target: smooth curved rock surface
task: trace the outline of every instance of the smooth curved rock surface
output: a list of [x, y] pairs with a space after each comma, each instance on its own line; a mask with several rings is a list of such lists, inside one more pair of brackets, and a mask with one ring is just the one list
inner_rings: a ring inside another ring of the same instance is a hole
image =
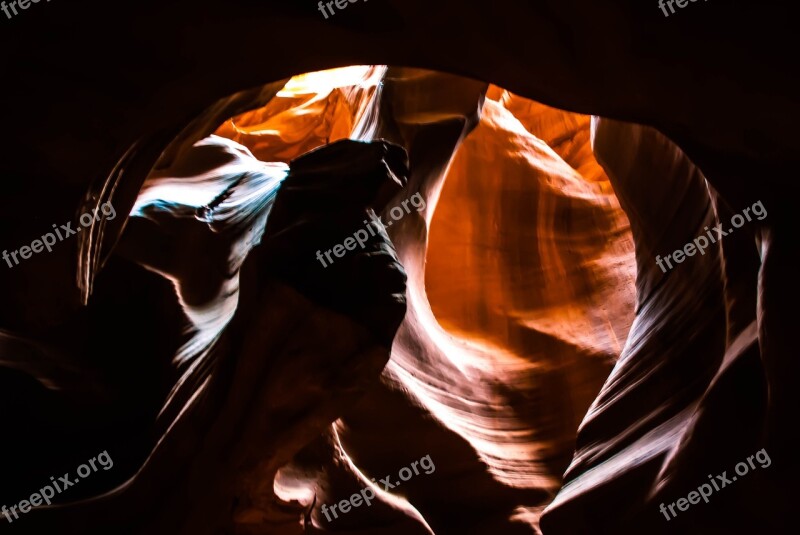
[[[637, 257], [637, 314], [621, 356], [581, 426], [566, 482], [541, 522], [545, 534], [648, 528], [706, 532], [791, 532], [794, 524], [792, 494], [798, 471], [793, 432], [797, 405], [794, 309], [800, 295], [796, 272], [795, 163], [798, 80], [791, 68], [793, 21], [788, 7], [747, 2], [693, 4], [691, 16], [662, 18], [654, 5], [651, 11], [621, 2], [499, 3], [457, 7], [403, 0], [363, 3], [361, 15], [324, 22], [313, 6], [282, 2], [170, 3], [120, 1], [115, 12], [92, 1], [41, 5], [3, 27], [0, 42], [9, 53], [2, 99], [6, 122], [14, 131], [4, 139], [0, 171], [5, 178], [0, 233], [11, 249], [30, 242], [55, 222], [66, 221], [106, 198], [86, 196], [91, 183], [118, 183], [118, 212], [127, 213], [156, 160], [168, 161], [212, 132], [207, 119], [185, 127], [194, 118], [230, 117], [263, 105], [276, 90], [263, 85], [301, 72], [356, 63], [425, 66], [497, 83], [519, 95], [570, 110], [651, 125], [652, 129], [599, 121], [594, 146], [631, 225]], [[111, 446], [142, 450], [151, 437], [145, 433], [177, 378], [169, 362], [187, 340], [181, 331], [187, 322], [170, 282], [111, 254], [124, 222], [122, 217], [92, 235], [91, 247], [75, 241], [2, 274], [0, 289], [8, 305], [1, 311], [3, 419], [19, 440], [4, 445], [4, 455], [17, 460], [5, 476], [0, 494], [16, 501], [18, 484], [35, 484], [95, 453], [97, 436]], [[667, 525], [656, 506], [689, 491], [707, 472], [721, 471], [764, 444], [774, 465]], [[770, 210], [768, 218], [733, 235], [714, 256], [695, 257], [662, 278], [652, 255], [668, 253], [695, 236], [706, 222], [724, 221], [758, 199]], [[432, 420], [398, 388], [388, 389], [385, 382], [375, 389], [393, 394], [398, 410], [417, 410], [415, 421], [431, 424], [431, 442], [464, 463], [461, 474], [486, 474], [476, 447], [466, 446], [462, 435]], [[448, 128], [419, 138], [411, 162], [431, 162], [430, 170], [411, 170], [433, 183], [440, 179], [455, 145]], [[549, 500], [546, 492], [526, 496], [498, 494], [496, 526], [507, 522], [510, 503], [537, 503], [517, 515], [530, 527]], [[539, 130], [558, 155], [589, 182], [605, 182], [593, 164], [583, 171], [585, 143], [565, 144]], [[90, 497], [132, 475], [144, 459], [133, 455], [119, 458], [116, 470], [79, 491]], [[392, 235], [404, 263], [420, 275], [422, 224], [416, 218], [405, 246], [400, 232]], [[440, 531], [478, 529], [451, 520], [464, 508], [447, 509], [440, 502], [426, 509]], [[567, 120], [522, 118], [526, 106], [512, 98], [504, 103], [532, 133], [536, 124], [564, 124]], [[586, 385], [562, 401], [573, 412], [596, 394]], [[462, 305], [447, 304], [440, 321], [470, 323]], [[357, 441], [356, 409], [349, 415], [353, 450]], [[60, 378], [65, 389], [54, 394], [47, 376]], [[382, 135], [403, 143], [394, 125]], [[382, 462], [393, 464], [413, 450], [404, 450]], [[69, 436], [59, 448], [51, 448], [52, 436]], [[300, 529], [301, 523], [289, 520], [280, 529]], [[598, 386], [607, 378], [594, 376], [589, 382]]]

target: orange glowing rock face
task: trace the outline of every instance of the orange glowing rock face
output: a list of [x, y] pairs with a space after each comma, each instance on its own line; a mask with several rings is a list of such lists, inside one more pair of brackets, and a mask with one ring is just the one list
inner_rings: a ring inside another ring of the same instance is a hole
[[613, 360], [620, 351], [633, 318], [635, 267], [629, 224], [600, 165], [593, 158], [589, 141], [590, 118], [548, 107], [492, 87], [488, 94], [479, 126], [465, 140], [451, 163], [430, 228], [426, 275], [426, 292], [438, 320], [454, 329], [505, 344], [523, 354], [530, 350], [530, 337], [545, 335], [587, 353]]
[[[482, 371], [475, 382], [453, 373], [450, 391], [467, 397], [479, 390], [482, 395], [472, 398], [472, 424], [451, 425], [484, 457], [495, 479], [513, 487], [553, 489], [571, 455], [575, 432], [625, 343], [635, 311], [635, 258], [629, 223], [616, 198], [607, 177], [593, 157], [590, 144], [590, 118], [546, 107], [493, 87], [488, 92], [479, 125], [464, 139], [449, 167], [429, 225], [424, 287], [434, 318], [454, 340], [447, 357], [461, 360], [459, 344], [485, 348], [478, 352], [483, 363], [470, 362]], [[440, 408], [436, 414], [445, 423], [453, 421], [454, 415]], [[486, 399], [502, 400], [502, 407], [486, 403]], [[450, 405], [446, 394], [438, 401]]]
[[499, 95], [496, 100], [516, 118], [531, 134], [545, 142], [566, 163], [575, 169], [584, 180], [602, 184], [606, 193], [611, 193], [609, 181], [603, 170], [594, 157], [590, 141], [590, 116], [578, 114], [556, 109], [498, 88]]
[[372, 100], [385, 69], [381, 66], [353, 66], [294, 76], [286, 85], [267, 105], [229, 119], [218, 128], [215, 134], [231, 139], [249, 148], [255, 157], [263, 161], [276, 161], [287, 162], [308, 151], [334, 141], [351, 137], [367, 107]]

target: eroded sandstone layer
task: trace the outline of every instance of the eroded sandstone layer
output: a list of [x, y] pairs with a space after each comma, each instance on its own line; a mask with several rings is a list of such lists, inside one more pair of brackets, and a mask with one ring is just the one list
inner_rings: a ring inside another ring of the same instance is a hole
[[[70, 467], [103, 440], [118, 461], [116, 472], [88, 483], [57, 507], [35, 511], [12, 529], [24, 530], [275, 533], [366, 530], [370, 533], [495, 533], [786, 532], [797, 465], [792, 449], [796, 400], [792, 305], [797, 299], [788, 165], [794, 144], [792, 82], [760, 60], [754, 77], [752, 56], [727, 51], [736, 69], [700, 77], [709, 57], [691, 47], [708, 27], [686, 27], [677, 46], [699, 54], [695, 64], [658, 70], [627, 53], [621, 16], [602, 25], [571, 12], [571, 4], [534, 13], [508, 5], [505, 16], [524, 10], [541, 31], [494, 32], [484, 10], [462, 12], [482, 37], [462, 48], [496, 46], [503, 50], [482, 78], [510, 82], [518, 92], [567, 107], [656, 124], [676, 141], [650, 127], [599, 119], [554, 110], [480, 81], [417, 69], [366, 67], [353, 78], [302, 78], [268, 84], [233, 60], [201, 89], [185, 72], [181, 92], [166, 83], [146, 92], [168, 110], [132, 113], [133, 90], [100, 95], [63, 83], [71, 105], [50, 111], [42, 83], [24, 113], [53, 113], [54, 129], [42, 131], [38, 121], [12, 121], [30, 144], [2, 165], [29, 179], [61, 173], [46, 196], [24, 181], [10, 185], [7, 218], [22, 218], [33, 197], [54, 221], [111, 200], [126, 215], [158, 177], [185, 183], [222, 171], [231, 160], [193, 156], [214, 131], [245, 145], [232, 150], [257, 170], [264, 159], [277, 166], [338, 139], [388, 139], [407, 151], [409, 167], [403, 190], [370, 208], [354, 201], [347, 224], [325, 204], [344, 202], [333, 192], [309, 214], [301, 201], [275, 220], [279, 254], [245, 257], [255, 235], [246, 227], [227, 235], [206, 216], [218, 190], [198, 203], [172, 196], [174, 223], [149, 214], [172, 238], [129, 240], [145, 212], [94, 226], [72, 245], [29, 261], [2, 279], [10, 306], [3, 319], [2, 382], [7, 425], [18, 433], [3, 452], [13, 460], [2, 485], [3, 499]], [[419, 192], [425, 208], [402, 218], [374, 242], [376, 255], [359, 255], [326, 280], [307, 277], [317, 243], [305, 255], [280, 239], [310, 226], [329, 238], [357, 220]], [[667, 522], [657, 509], [762, 448], [771, 455], [773, 469], [756, 470], [712, 499]], [[664, 273], [654, 261], [761, 200], [769, 214]], [[206, 317], [226, 319], [209, 340], [227, 365], [187, 369], [172, 364], [193, 342], [184, 330], [201, 328]], [[427, 454], [437, 469], [386, 494], [372, 482]], [[368, 485], [378, 497], [374, 506], [329, 521], [322, 508]], [[733, 113], [753, 79], [762, 83], [758, 113]], [[544, 44], [543, 62], [526, 58], [534, 45], [515, 41], [517, 34]], [[24, 244], [33, 230], [24, 225], [6, 233]], [[426, 9], [386, 4], [412, 19]], [[147, 252], [181, 262], [150, 266]], [[396, 312], [407, 274], [406, 317]], [[71, 437], [58, 452], [48, 445], [54, 435]], [[321, 171], [342, 173], [340, 155]], [[447, 63], [436, 45], [430, 47], [432, 62]], [[241, 46], [263, 55], [264, 41]], [[468, 64], [453, 60], [453, 71], [472, 72]], [[278, 66], [270, 80], [295, 72]], [[558, 40], [566, 34], [579, 36], [567, 47]], [[603, 18], [596, 7], [577, 11]], [[88, 177], [100, 178], [86, 195]], [[75, 135], [57, 135], [66, 124]]]

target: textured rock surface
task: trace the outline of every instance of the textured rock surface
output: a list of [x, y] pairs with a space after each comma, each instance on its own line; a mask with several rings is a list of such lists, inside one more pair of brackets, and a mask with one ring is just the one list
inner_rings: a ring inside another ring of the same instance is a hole
[[[657, 509], [660, 502], [670, 503], [697, 487], [706, 473], [718, 474], [757, 450], [757, 433], [750, 420], [763, 404], [763, 386], [758, 378], [755, 341], [755, 272], [746, 268], [757, 254], [750, 227], [731, 239], [751, 243], [730, 256], [748, 282], [725, 289], [721, 262], [728, 240], [711, 245], [706, 254], [693, 256], [665, 273], [655, 264], [655, 257], [677, 250], [720, 221], [727, 225], [730, 215], [714, 205], [701, 172], [669, 141], [651, 129], [600, 119], [595, 126], [595, 149], [630, 217], [637, 248], [637, 314], [625, 350], [581, 426], [576, 455], [565, 477], [566, 484], [542, 521], [546, 532], [563, 533], [584, 532], [600, 526], [613, 532], [670, 531], [676, 523], [718, 533], [742, 523], [741, 517], [725, 529], [717, 518], [711, 522], [696, 519], [710, 518], [708, 509], [696, 508], [668, 525]], [[749, 303], [748, 319], [726, 331], [726, 302]], [[729, 493], [725, 498], [714, 496], [717, 515], [734, 500]], [[727, 414], [712, 416], [721, 395], [728, 400]], [[752, 384], [746, 385], [732, 375], [749, 372]], [[605, 513], [611, 506], [619, 513], [611, 517]]]
[[[515, 112], [492, 100], [486, 101], [480, 126], [467, 138], [449, 169], [431, 228], [426, 276], [427, 293], [437, 319], [450, 329], [478, 342], [491, 344], [501, 357], [483, 364], [493, 380], [502, 379], [530, 404], [521, 427], [535, 430], [541, 442], [551, 444], [550, 460], [560, 467], [564, 453], [571, 450], [575, 431], [599, 387], [597, 379], [605, 376], [622, 349], [633, 316], [634, 286], [633, 244], [626, 220], [606, 178], [592, 157], [589, 141], [588, 118], [535, 105], [515, 106]], [[542, 142], [556, 137], [571, 165]], [[562, 394], [564, 387], [574, 394], [565, 406]], [[524, 99], [505, 93], [503, 100], [519, 103]], [[518, 413], [523, 409], [509, 400], [505, 403]], [[515, 435], [511, 428], [502, 434]]]
[[[137, 452], [135, 444], [112, 447], [112, 456], [147, 455], [132, 477], [99, 499], [41, 509], [31, 514], [22, 528], [33, 532], [56, 528], [76, 533], [109, 531], [195, 533], [235, 529], [239, 532], [296, 529], [301, 510], [279, 510], [272, 490], [277, 469], [317, 436], [376, 380], [387, 361], [392, 339], [405, 312], [405, 274], [384, 231], [369, 237], [363, 249], [325, 269], [315, 259], [317, 241], [349, 233], [404, 185], [408, 171], [403, 149], [388, 144], [345, 141], [328, 145], [292, 161], [292, 166], [261, 163], [242, 146], [212, 136], [184, 153], [171, 166], [148, 179], [117, 251], [172, 281], [194, 336], [175, 355], [178, 376], [156, 419], [126, 432], [150, 441]], [[56, 392], [65, 378], [49, 353], [31, 353], [16, 367]], [[86, 442], [108, 439], [96, 422]], [[84, 391], [89, 408], [102, 400]], [[18, 345], [37, 348], [36, 340], [22, 340]], [[51, 395], [50, 404], [60, 403], [58, 392]], [[117, 469], [130, 471], [124, 462]]]
[[[662, 18], [659, 11], [614, 0], [600, 5], [587, 2], [462, 4], [457, 7], [404, 0], [361, 3], [325, 22], [311, 3], [266, 2], [186, 2], [120, 1], [111, 13], [103, 3], [91, 1], [41, 5], [3, 26], [0, 43], [9, 53], [2, 92], [4, 118], [14, 131], [3, 139], [1, 245], [12, 250], [37, 238], [54, 223], [73, 220], [91, 181], [103, 181], [136, 140], [143, 140], [120, 170], [126, 187], [117, 212], [127, 213], [150, 167], [175, 133], [215, 101], [250, 87], [262, 93], [243, 99], [259, 106], [269, 99], [261, 84], [319, 68], [358, 63], [417, 65], [466, 74], [502, 85], [518, 94], [566, 109], [652, 125], [678, 143], [680, 149], [653, 130], [599, 121], [595, 147], [632, 226], [637, 261], [637, 315], [619, 360], [583, 422], [564, 487], [541, 521], [545, 534], [643, 529], [693, 533], [794, 531], [792, 493], [798, 474], [794, 433], [797, 403], [794, 313], [800, 294], [796, 274], [795, 165], [798, 80], [790, 66], [794, 20], [786, 6], [750, 2], [698, 3], [676, 17]], [[145, 451], [150, 427], [175, 378], [168, 362], [184, 341], [180, 333], [184, 319], [169, 282], [112, 257], [94, 284], [91, 307], [80, 307], [90, 285], [76, 265], [100, 265], [122, 225], [120, 217], [95, 244], [91, 263], [76, 263], [77, 241], [2, 273], [0, 291], [7, 302], [0, 315], [3, 332], [3, 417], [15, 441], [4, 441], [4, 457], [15, 460], [4, 475], [3, 499], [19, 500], [18, 488], [33, 486], [97, 453], [97, 436], [114, 451]], [[461, 435], [408, 403], [408, 396], [384, 381], [373, 400], [395, 401], [388, 413], [416, 411], [414, 433], [429, 425], [431, 440], [460, 468], [441, 472], [471, 476], [426, 491], [422, 481], [411, 497], [442, 533], [482, 529], [463, 513], [500, 512], [488, 529], [507, 523], [508, 504], [535, 504], [518, 515], [535, 524], [538, 509], [549, 503], [547, 492], [497, 494], [484, 510], [473, 507], [485, 494], [455, 506], [440, 503], [454, 487], [464, 497], [487, 468]], [[722, 222], [758, 199], [767, 207], [770, 217], [736, 232], [713, 256], [694, 257], [666, 275], [657, 271], [652, 255], [673, 252], [715, 218]], [[720, 473], [764, 444], [774, 463], [667, 524], [659, 515], [656, 504], [684, 495], [709, 473]], [[531, 131], [540, 136], [589, 184], [606, 182], [593, 163], [584, 169], [586, 142], [564, 143], [534, 125], [570, 124], [566, 118], [534, 119], [514, 97], [495, 97]], [[513, 343], [492, 321], [478, 331], [464, 298], [459, 304], [432, 299], [443, 324], [466, 335]], [[447, 129], [417, 141], [413, 162], [431, 162], [429, 170], [411, 170], [432, 185], [441, 177], [453, 143]], [[115, 470], [78, 491], [91, 497], [131, 475], [145, 459], [133, 454], [120, 456]], [[412, 247], [393, 235], [411, 277], [421, 275], [421, 222], [414, 218]], [[605, 378], [593, 376], [585, 387], [563, 394], [560, 414], [578, 413]], [[414, 458], [408, 440], [385, 456], [388, 474]], [[41, 378], [53, 373], [71, 386], [57, 393], [19, 374], [21, 368]], [[542, 488], [557, 490], [558, 459], [543, 473]], [[356, 481], [353, 468], [323, 470], [334, 480]], [[359, 442], [356, 408], [349, 416], [351, 451]], [[316, 457], [330, 458], [330, 436], [319, 439]], [[604, 213], [585, 201], [573, 213]], [[423, 335], [401, 331], [402, 348]], [[230, 116], [242, 113], [241, 100], [233, 97]], [[477, 112], [454, 105], [463, 118]], [[435, 325], [431, 314], [416, 325]], [[712, 187], [705, 192], [699, 171]], [[436, 377], [454, 375], [445, 367]], [[415, 308], [425, 299], [410, 297]]]

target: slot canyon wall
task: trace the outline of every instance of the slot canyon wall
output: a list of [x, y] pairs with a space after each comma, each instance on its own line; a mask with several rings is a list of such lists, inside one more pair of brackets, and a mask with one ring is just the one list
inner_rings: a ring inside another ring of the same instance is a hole
[[[798, 105], [790, 18], [781, 4], [699, 3], [673, 17], [616, 1], [598, 7], [582, 1], [445, 5], [379, 0], [355, 4], [325, 21], [312, 3], [122, 2], [114, 6], [92, 1], [42, 5], [2, 28], [0, 39], [9, 56], [5, 77], [0, 245], [11, 252], [57, 224], [110, 201], [119, 217], [95, 221], [79, 236], [2, 272], [0, 286], [7, 305], [0, 316], [0, 390], [7, 465], [0, 491], [0, 504], [16, 504], [49, 480], [107, 449], [115, 462], [45, 507], [38, 507], [0, 531], [90, 533], [453, 533], [789, 533], [798, 465], [793, 452], [797, 402], [792, 327], [797, 298], [793, 163]], [[425, 205], [370, 237], [366, 248], [321, 270], [315, 257], [377, 212], [387, 221], [389, 209], [418, 192]], [[771, 462], [667, 521], [660, 510], [763, 448]], [[766, 213], [665, 272], [655, 262], [758, 202]], [[390, 493], [375, 481], [429, 455], [436, 471], [417, 474]], [[372, 506], [330, 520], [324, 508], [367, 487], [376, 495]], [[295, 74], [355, 64], [372, 65], [291, 78]]]

